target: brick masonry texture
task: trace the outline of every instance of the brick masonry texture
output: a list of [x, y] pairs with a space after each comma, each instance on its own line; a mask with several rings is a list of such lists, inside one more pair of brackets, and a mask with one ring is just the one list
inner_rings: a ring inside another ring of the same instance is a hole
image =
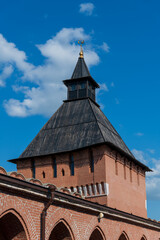
[[[144, 235], [145, 239], [152, 240], [159, 240], [160, 236], [160, 228], [159, 231], [152, 230], [148, 228], [142, 227], [125, 222], [119, 221], [112, 219], [102, 218], [100, 222], [98, 220], [97, 215], [91, 214], [87, 211], [75, 209], [71, 207], [66, 207], [63, 203], [57, 206], [53, 203], [50, 207], [47, 212], [46, 221], [46, 240], [52, 240], [52, 236], [57, 226], [59, 237], [62, 231], [66, 232], [66, 236], [62, 238], [55, 238], [57, 239], [61, 239], [90, 240], [95, 239], [90, 237], [96, 228], [99, 233], [99, 238], [94, 238], [100, 240], [103, 239], [118, 240], [123, 232], [127, 235], [129, 240], [141, 240]], [[40, 218], [44, 203], [40, 201], [31, 199], [20, 196], [14, 196], [13, 194], [9, 194], [2, 192], [0, 194], [0, 226], [3, 227], [3, 232], [1, 227], [0, 230], [0, 239], [25, 240], [40, 240]], [[10, 230], [5, 231], [5, 226], [11, 221], [14, 229], [17, 234], [16, 237]], [[15, 237], [11, 238], [5, 238], [10, 233]], [[14, 226], [15, 221], [16, 221], [16, 225]], [[58, 229], [58, 224], [60, 224]]]
[[[44, 183], [51, 183], [59, 187], [73, 188], [77, 188], [85, 186], [90, 186], [92, 187], [91, 191], [94, 192], [93, 185], [101, 184], [103, 189], [103, 183], [107, 183], [109, 187], [109, 193], [105, 196], [95, 197], [97, 196], [90, 197], [89, 200], [114, 208], [130, 213], [143, 217], [147, 217], [147, 211], [145, 206], [146, 198], [145, 176], [145, 172], [137, 166], [132, 164], [132, 168], [130, 165], [131, 162], [115, 151], [105, 145], [100, 145], [102, 146], [97, 146], [83, 150], [76, 151], [72, 153], [74, 160], [74, 176], [71, 176], [70, 170], [70, 166], [69, 161], [70, 153], [66, 153], [57, 155], [43, 157], [35, 157], [35, 177], [40, 180]], [[27, 178], [32, 178], [31, 162], [33, 159], [26, 159], [17, 162], [17, 168], [18, 172], [23, 174]], [[92, 150], [94, 159], [94, 172], [91, 172], [89, 159], [90, 157], [90, 150]], [[53, 160], [56, 157], [57, 167], [57, 177], [54, 179]], [[65, 176], [62, 175], [62, 170], [64, 170]], [[43, 173], [45, 173], [45, 178], [43, 177]]]

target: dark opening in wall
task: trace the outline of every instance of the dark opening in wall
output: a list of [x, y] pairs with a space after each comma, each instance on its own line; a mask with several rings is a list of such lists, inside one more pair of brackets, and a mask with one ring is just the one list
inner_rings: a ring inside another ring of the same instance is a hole
[[35, 160], [33, 158], [31, 161], [31, 166], [32, 174], [32, 178], [35, 178]]
[[124, 167], [124, 179], [126, 179], [126, 159], [124, 159], [124, 164], [123, 169]]
[[42, 172], [43, 178], [45, 178], [45, 172], [44, 171]]
[[71, 176], [74, 176], [74, 159], [73, 155], [70, 155], [70, 172]]
[[138, 185], [140, 185], [139, 176], [139, 167], [137, 167], [137, 181]]
[[93, 151], [91, 150], [89, 150], [89, 160], [90, 168], [90, 172], [94, 172], [94, 162]]
[[116, 152], [115, 161], [115, 174], [118, 175], [118, 163], [117, 154]]
[[54, 158], [53, 161], [53, 177], [56, 178], [57, 178], [57, 167], [56, 158]]
[[62, 171], [62, 176], [65, 176], [65, 172], [63, 168], [62, 170], [61, 173]]
[[132, 162], [130, 162], [130, 182], [132, 182]]

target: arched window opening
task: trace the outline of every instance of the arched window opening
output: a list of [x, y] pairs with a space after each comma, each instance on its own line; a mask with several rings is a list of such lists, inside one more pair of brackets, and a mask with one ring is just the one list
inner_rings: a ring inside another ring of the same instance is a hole
[[76, 186], [77, 192], [80, 193], [79, 190], [79, 186]]
[[100, 194], [99, 184], [97, 183], [96, 182], [97, 193]]
[[93, 151], [91, 150], [89, 150], [89, 160], [90, 168], [90, 172], [94, 172], [94, 162]]
[[86, 188], [86, 193], [88, 197], [89, 194], [89, 187], [87, 183]]
[[67, 226], [62, 222], [61, 222], [57, 224], [52, 231], [50, 236], [49, 239], [50, 240], [71, 240], [73, 239], [69, 230]]
[[94, 194], [95, 196], [94, 188], [93, 184], [91, 184], [91, 188], [92, 194]]
[[74, 176], [74, 159], [73, 155], [70, 155], [70, 172], [71, 176]]
[[140, 239], [143, 240], [147, 240], [147, 238], [143, 235], [144, 236]]
[[32, 174], [32, 178], [35, 178], [35, 160], [33, 160], [35, 159], [31, 160], [31, 166]]
[[22, 225], [20, 221], [14, 214], [9, 212], [0, 219], [0, 239], [20, 239], [27, 240], [27, 236], [25, 230]]
[[43, 178], [45, 178], [45, 172], [44, 171], [42, 172]]
[[105, 192], [104, 186], [104, 182], [101, 182], [102, 190], [102, 194], [106, 193]]
[[65, 172], [63, 168], [62, 170], [61, 173], [62, 171], [62, 176], [65, 176]]
[[97, 228], [92, 232], [92, 233], [89, 239], [90, 240], [104, 240], [105, 239], [101, 231]]
[[118, 240], [129, 240], [129, 239], [126, 233], [124, 231], [119, 238]]
[[57, 178], [57, 167], [56, 158], [54, 158], [53, 161], [53, 177], [56, 178]]
[[81, 194], [85, 195], [84, 188], [83, 184], [82, 186], [81, 184]]

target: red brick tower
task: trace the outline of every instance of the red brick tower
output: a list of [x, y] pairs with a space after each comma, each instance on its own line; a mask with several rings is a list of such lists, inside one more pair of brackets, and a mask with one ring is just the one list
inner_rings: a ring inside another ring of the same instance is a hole
[[23, 174], [28, 178], [35, 178], [39, 179], [44, 183], [52, 183], [59, 187], [66, 187], [72, 192], [78, 192], [84, 195], [86, 199], [143, 217], [147, 217], [146, 204], [145, 172], [151, 170], [136, 159], [125, 144], [120, 136], [100, 109], [96, 101], [96, 90], [99, 86], [90, 74], [83, 57], [83, 52], [81, 48], [80, 56], [73, 73], [71, 79], [63, 81], [68, 90], [67, 99], [44, 126], [18, 159], [10, 160], [12, 162], [17, 164], [17, 171]]

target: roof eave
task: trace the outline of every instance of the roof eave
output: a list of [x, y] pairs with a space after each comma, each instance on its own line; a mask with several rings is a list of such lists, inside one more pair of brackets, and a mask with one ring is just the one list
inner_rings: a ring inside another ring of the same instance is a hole
[[116, 146], [109, 142], [102, 142], [104, 143], [99, 143], [92, 145], [84, 147], [77, 149], [76, 149], [65, 151], [58, 152], [41, 155], [39, 155], [24, 157], [20, 157], [15, 159], [11, 159], [7, 161], [15, 164], [18, 162], [16, 161], [26, 160], [24, 159], [29, 159], [37, 157], [42, 157], [52, 155], [66, 153], [75, 151], [87, 148], [92, 146], [103, 145], [101, 144], [106, 144], [110, 146], [111, 146], [116, 149], [122, 154], [133, 161], [134, 162], [139, 165], [147, 172], [153, 172], [150, 168], [139, 161], [135, 158], [125, 152]]
[[73, 83], [75, 81], [80, 81], [89, 79], [94, 85], [96, 88], [100, 88], [99, 84], [90, 76], [86, 76], [86, 77], [71, 79], [62, 80], [64, 81], [62, 82], [66, 85], [64, 86], [68, 86], [69, 83]]

